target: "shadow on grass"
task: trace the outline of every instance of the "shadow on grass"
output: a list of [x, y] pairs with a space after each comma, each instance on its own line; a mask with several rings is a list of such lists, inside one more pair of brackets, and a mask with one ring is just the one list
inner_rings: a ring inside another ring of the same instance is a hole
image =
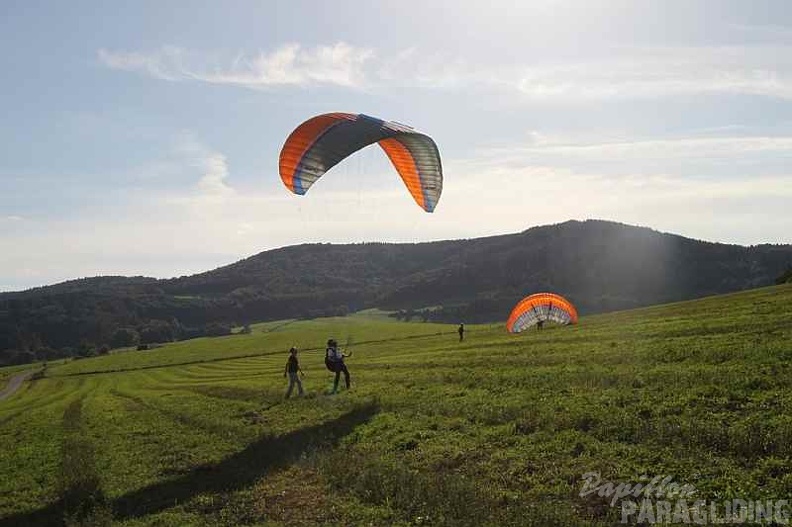
[[[186, 502], [198, 494], [207, 493], [228, 493], [248, 487], [271, 471], [290, 465], [303, 454], [315, 448], [332, 446], [358, 426], [371, 420], [379, 410], [377, 403], [369, 403], [357, 407], [333, 420], [276, 437], [266, 436], [251, 444], [245, 449], [218, 462], [199, 466], [181, 476], [154, 484], [126, 494], [112, 501], [113, 519], [117, 521], [149, 515]], [[64, 505], [61, 500], [41, 509], [0, 519], [0, 527], [40, 525], [63, 525]]]

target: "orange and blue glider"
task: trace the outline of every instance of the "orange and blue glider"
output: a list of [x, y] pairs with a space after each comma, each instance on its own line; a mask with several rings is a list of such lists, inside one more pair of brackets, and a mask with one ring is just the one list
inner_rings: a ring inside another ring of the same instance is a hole
[[362, 114], [331, 113], [316, 116], [299, 125], [289, 136], [280, 152], [279, 167], [280, 176], [287, 188], [295, 194], [303, 195], [324, 173], [347, 157], [366, 146], [376, 143], [383, 149], [402, 179], [416, 203], [427, 212], [433, 212], [439, 200], [442, 190], [442, 168], [438, 148], [432, 138], [409, 127], [395, 122], [390, 122]]

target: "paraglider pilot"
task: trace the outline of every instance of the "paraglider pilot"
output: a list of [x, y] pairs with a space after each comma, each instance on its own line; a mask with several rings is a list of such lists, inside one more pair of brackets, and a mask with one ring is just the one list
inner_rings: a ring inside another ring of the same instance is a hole
[[334, 386], [331, 393], [337, 393], [341, 373], [343, 372], [345, 379], [345, 385], [348, 390], [350, 387], [350, 374], [344, 362], [345, 357], [351, 356], [351, 352], [349, 355], [345, 354], [339, 350], [337, 342], [333, 339], [328, 339], [327, 344], [325, 362], [327, 369], [335, 373]]
[[304, 373], [301, 369], [297, 357], [297, 347], [291, 347], [289, 351], [290, 353], [284, 372], [284, 379], [288, 375], [289, 383], [285, 398], [289, 399], [296, 383], [298, 390], [298, 395], [300, 396], [304, 395], [302, 384], [298, 374], [304, 376]]

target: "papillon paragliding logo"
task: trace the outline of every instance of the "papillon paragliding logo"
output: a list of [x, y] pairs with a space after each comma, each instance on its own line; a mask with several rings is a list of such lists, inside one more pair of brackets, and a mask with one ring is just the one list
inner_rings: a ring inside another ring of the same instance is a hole
[[384, 151], [401, 177], [415, 202], [427, 212], [433, 212], [442, 194], [443, 179], [441, 161], [437, 146], [432, 138], [400, 123], [386, 121], [361, 114], [331, 113], [316, 116], [302, 123], [290, 134], [282, 148], [279, 160], [279, 170], [282, 181], [291, 192], [302, 195], [326, 172], [347, 157], [371, 144], [377, 143]]
[[614, 482], [603, 480], [598, 472], [591, 471], [583, 474], [582, 479], [583, 484], [579, 496], [583, 498], [598, 497], [605, 500], [612, 507], [618, 507], [621, 513], [619, 523], [624, 524], [683, 524], [706, 525], [740, 524], [789, 525], [789, 500], [765, 499], [758, 500], [739, 498], [720, 500], [708, 500], [698, 496], [698, 491], [692, 484], [675, 482], [672, 475], [640, 476], [636, 482]]

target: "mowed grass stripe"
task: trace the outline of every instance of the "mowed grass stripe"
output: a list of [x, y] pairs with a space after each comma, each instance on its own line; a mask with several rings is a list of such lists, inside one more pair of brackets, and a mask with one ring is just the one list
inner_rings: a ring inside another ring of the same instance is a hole
[[5, 425], [20, 415], [54, 406], [61, 407], [64, 399], [71, 399], [84, 396], [96, 388], [97, 383], [92, 380], [76, 380], [70, 379], [64, 382], [59, 380], [51, 380], [46, 378], [29, 382], [23, 391], [13, 398], [6, 401], [0, 405], [0, 425]]
[[18, 409], [11, 415], [5, 417], [0, 432], [4, 448], [0, 450], [0, 472], [4, 477], [0, 479], [0, 518], [16, 513], [35, 510], [43, 505], [57, 503], [60, 497], [60, 466], [62, 454], [63, 427], [62, 422], [64, 413], [71, 404], [84, 398], [93, 390], [92, 383], [71, 381], [64, 383], [41, 383], [40, 390], [58, 389], [34, 400], [29, 409]]
[[[169, 344], [151, 351], [132, 351], [69, 363], [52, 368], [49, 376], [71, 376], [130, 371], [196, 364], [221, 362], [239, 359], [280, 355], [294, 345], [308, 352], [323, 352], [326, 338], [330, 331], [313, 328], [307, 334], [296, 327], [287, 335], [281, 335], [276, 339], [267, 339], [268, 335], [237, 335], [212, 339], [203, 338]], [[403, 324], [395, 322], [377, 322], [378, 331], [372, 331], [363, 321], [357, 320], [348, 328], [350, 336], [354, 331], [356, 343], [361, 344], [422, 339], [440, 334], [450, 334], [449, 325], [425, 324]], [[322, 322], [318, 326], [331, 328], [328, 322]], [[266, 349], [261, 349], [261, 343], [266, 339]], [[406, 333], [400, 333], [403, 327], [409, 328]], [[300, 342], [310, 342], [306, 347]], [[417, 331], [413, 327], [423, 328]]]

